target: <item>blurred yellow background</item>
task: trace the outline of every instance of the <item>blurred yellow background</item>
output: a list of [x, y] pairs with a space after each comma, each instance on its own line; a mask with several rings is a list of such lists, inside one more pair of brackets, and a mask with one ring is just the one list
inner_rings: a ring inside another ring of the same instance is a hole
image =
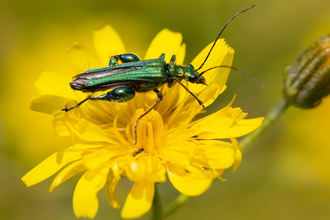
[[[249, 118], [264, 116], [267, 112], [281, 97], [281, 78], [283, 67], [292, 63], [302, 50], [315, 40], [329, 32], [330, 22], [330, 0], [281, 0], [255, 1], [211, 0], [131, 1], [127, 0], [113, 1], [60, 0], [54, 1], [33, 0], [29, 1], [11, 0], [2, 0], [0, 4], [0, 104], [0, 219], [75, 219], [72, 209], [72, 194], [78, 177], [72, 179], [62, 185], [52, 193], [47, 192], [52, 178], [28, 189], [19, 179], [27, 172], [52, 153], [72, 143], [71, 138], [59, 138], [53, 130], [50, 116], [29, 110], [30, 99], [38, 95], [34, 83], [43, 69], [76, 75], [66, 54], [66, 48], [74, 41], [81, 42], [88, 50], [93, 50], [92, 31], [106, 24], [112, 25], [121, 36], [127, 51], [134, 52], [143, 57], [148, 45], [156, 34], [164, 28], [182, 33], [187, 49], [185, 63], [189, 63], [206, 45], [213, 41], [226, 22], [240, 10], [257, 3], [257, 7], [234, 20], [228, 27], [222, 36], [236, 52], [233, 66], [240, 68], [262, 81], [266, 85], [264, 89], [233, 70], [227, 84], [228, 88], [207, 111], [212, 112], [227, 105], [235, 94], [238, 94], [233, 106], [240, 107], [249, 114]], [[237, 172], [233, 174], [227, 171], [224, 176], [226, 182], [216, 180], [207, 192], [191, 201], [168, 219], [300, 219], [330, 219], [330, 146], [329, 142], [330, 106], [330, 99], [326, 98], [320, 106], [312, 110], [302, 110], [289, 108], [285, 115], [261, 138], [254, 143], [250, 150], [243, 154], [243, 161]], [[95, 219], [120, 219], [120, 211], [111, 208], [103, 190], [99, 193], [100, 209]], [[164, 204], [168, 204], [178, 193], [168, 182], [159, 186]], [[119, 202], [123, 203], [130, 188], [128, 181], [118, 185], [117, 195]], [[148, 214], [141, 219], [149, 219]]]

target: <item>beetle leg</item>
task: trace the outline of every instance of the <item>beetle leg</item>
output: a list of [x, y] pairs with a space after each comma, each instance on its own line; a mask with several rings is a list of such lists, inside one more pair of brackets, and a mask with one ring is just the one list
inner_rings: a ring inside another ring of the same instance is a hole
[[134, 127], [135, 143], [136, 145], [137, 141], [137, 125], [139, 120], [147, 114], [153, 109], [154, 109], [157, 104], [161, 101], [162, 101], [163, 97], [161, 92], [159, 90], [155, 89], [153, 91], [157, 94], [158, 98], [158, 102], [157, 100], [146, 112], [139, 116], [135, 123]]
[[123, 63], [132, 62], [140, 61], [140, 59], [136, 54], [130, 53], [126, 53], [128, 54], [123, 54], [112, 56], [110, 57], [109, 66], [113, 65], [117, 65], [119, 60], [120, 61]]
[[72, 107], [68, 108], [65, 108], [61, 110], [67, 112], [75, 108], [77, 108], [82, 104], [88, 100], [93, 98], [89, 97], [91, 96], [87, 97], [87, 98], [80, 102], [76, 105]]
[[93, 97], [94, 99], [103, 100], [111, 102], [126, 102], [134, 98], [135, 96], [135, 91], [132, 89], [125, 87], [120, 87], [113, 89], [113, 90], [106, 93], [97, 97]]
[[113, 102], [126, 102], [134, 98], [135, 94], [135, 91], [129, 88], [125, 87], [120, 87], [113, 89], [113, 90], [102, 95], [96, 97], [92, 97], [90, 96], [85, 99], [74, 106], [69, 108], [62, 109], [62, 110], [67, 112], [75, 108], [77, 108], [82, 104], [88, 100], [103, 100]]
[[194, 95], [181, 81], [180, 83], [180, 79], [179, 81], [176, 77], [173, 77], [172, 79], [177, 81], [185, 90], [189, 93], [198, 101], [199, 105], [200, 105], [204, 108], [206, 107], [204, 106], [202, 101], [195, 96], [197, 95]]
[[175, 64], [176, 62], [176, 56], [177, 55], [173, 54], [170, 61], [171, 64]]
[[162, 53], [160, 57], [158, 58], [164, 60], [165, 60], [165, 53]]

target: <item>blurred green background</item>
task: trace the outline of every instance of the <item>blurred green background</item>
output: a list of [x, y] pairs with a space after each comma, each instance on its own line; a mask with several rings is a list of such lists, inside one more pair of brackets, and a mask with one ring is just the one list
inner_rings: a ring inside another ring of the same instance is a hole
[[[72, 209], [72, 195], [77, 178], [73, 178], [51, 193], [47, 192], [52, 178], [28, 189], [20, 180], [23, 175], [55, 151], [71, 144], [71, 138], [59, 138], [53, 130], [50, 116], [34, 112], [28, 109], [30, 100], [38, 94], [33, 84], [43, 69], [71, 74], [75, 72], [66, 54], [66, 48], [74, 41], [80, 42], [88, 49], [93, 50], [92, 31], [106, 24], [112, 25], [118, 32], [124, 41], [127, 51], [134, 52], [143, 57], [148, 45], [156, 34], [164, 28], [182, 33], [187, 49], [185, 63], [189, 63], [205, 46], [213, 40], [227, 21], [237, 12], [257, 2], [257, 7], [234, 20], [228, 27], [223, 36], [236, 52], [233, 65], [251, 74], [266, 85], [264, 89], [236, 72], [232, 72], [227, 84], [228, 88], [207, 111], [212, 112], [228, 104], [232, 97], [237, 94], [234, 105], [249, 113], [248, 118], [263, 116], [281, 98], [281, 79], [282, 69], [287, 65], [292, 63], [301, 51], [320, 36], [329, 33], [330, 21], [330, 0], [265, 0], [202, 0], [151, 1], [145, 0], [136, 1], [66, 0], [49, 1], [35, 0], [27, 1], [13, 0], [1, 0], [0, 5], [0, 104], [0, 219], [75, 219]], [[228, 170], [225, 174], [226, 182], [215, 180], [210, 190], [194, 199], [167, 219], [330, 219], [330, 150], [329, 146], [330, 102], [329, 97], [316, 109], [306, 111], [290, 108], [278, 122], [243, 155], [243, 163], [234, 175]], [[100, 207], [96, 219], [120, 219], [120, 212], [110, 206], [103, 190], [99, 193]], [[169, 203], [178, 193], [168, 182], [159, 186], [165, 206]], [[123, 204], [131, 185], [124, 181], [118, 185], [117, 194], [118, 200]], [[149, 219], [149, 213], [141, 219]]]

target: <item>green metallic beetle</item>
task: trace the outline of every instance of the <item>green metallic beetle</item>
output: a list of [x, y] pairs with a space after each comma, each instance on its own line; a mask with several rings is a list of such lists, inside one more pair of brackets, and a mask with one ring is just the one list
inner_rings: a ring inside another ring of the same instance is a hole
[[[186, 86], [181, 83], [182, 79], [191, 83], [207, 85], [203, 76], [204, 73], [215, 68], [226, 67], [233, 68], [229, 66], [216, 66], [204, 71], [200, 73], [198, 71], [203, 67], [209, 56], [217, 41], [228, 24], [238, 15], [254, 7], [254, 5], [239, 12], [229, 20], [218, 35], [205, 59], [198, 69], [196, 69], [190, 64], [184, 66], [176, 65], [176, 56], [173, 54], [169, 63], [165, 63], [165, 54], [163, 53], [158, 59], [142, 60], [136, 55], [132, 53], [118, 55], [110, 57], [109, 65], [110, 66], [87, 70], [83, 73], [75, 76], [70, 84], [72, 89], [87, 92], [93, 92], [114, 89], [102, 95], [95, 97], [89, 96], [73, 107], [62, 109], [67, 112], [78, 107], [88, 100], [103, 100], [113, 102], [127, 102], [135, 97], [135, 93], [153, 91], [157, 94], [158, 99], [145, 113], [138, 117], [134, 127], [135, 141], [137, 140], [136, 132], [136, 128], [139, 120], [153, 109], [163, 98], [162, 94], [158, 89], [167, 83], [169, 88], [173, 87], [177, 82], [197, 100], [199, 104], [203, 106], [203, 102], [196, 97]], [[120, 60], [121, 64], [118, 64]]]

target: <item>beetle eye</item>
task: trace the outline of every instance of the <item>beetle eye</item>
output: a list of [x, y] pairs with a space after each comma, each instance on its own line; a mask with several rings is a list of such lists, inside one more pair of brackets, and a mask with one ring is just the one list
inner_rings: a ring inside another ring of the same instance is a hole
[[188, 77], [188, 81], [192, 83], [196, 83], [198, 81], [198, 77], [196, 75], [192, 74], [191, 73]]

